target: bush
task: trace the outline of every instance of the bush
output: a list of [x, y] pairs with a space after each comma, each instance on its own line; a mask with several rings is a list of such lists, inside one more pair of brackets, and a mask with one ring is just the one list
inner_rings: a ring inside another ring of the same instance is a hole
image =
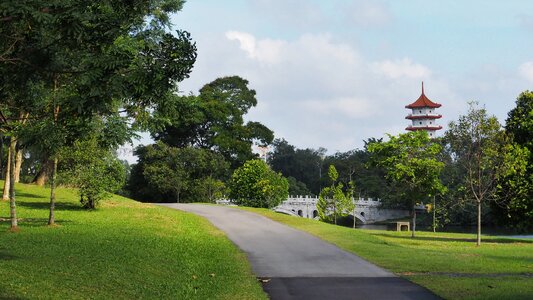
[[230, 197], [239, 205], [264, 208], [271, 208], [276, 206], [288, 198], [288, 181], [279, 173], [274, 172], [264, 161], [255, 159], [248, 161], [241, 167], [236, 170], [233, 174], [230, 183]]

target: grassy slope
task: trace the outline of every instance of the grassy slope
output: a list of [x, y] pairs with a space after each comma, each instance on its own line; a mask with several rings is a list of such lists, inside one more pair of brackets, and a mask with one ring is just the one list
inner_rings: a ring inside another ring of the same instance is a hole
[[14, 234], [8, 231], [8, 202], [0, 202], [0, 290], [0, 298], [61, 298], [74, 299], [78, 298], [121, 299], [131, 298], [214, 299], [262, 299], [267, 298], [256, 280], [245, 257], [223, 234], [202, 218], [186, 213], [136, 202], [117, 196], [103, 203], [100, 209], [88, 212], [79, 208], [75, 191], [71, 189], [58, 189], [57, 219], [58, 227], [46, 227], [49, 190], [27, 185], [17, 185], [18, 214], [20, 221], [20, 231]]
[[533, 299], [533, 242], [492, 237], [483, 238], [482, 247], [476, 247], [474, 242], [475, 236], [468, 234], [418, 232], [416, 239], [411, 239], [409, 232], [373, 231], [366, 231], [330, 225], [322, 222], [275, 213], [269, 210], [244, 208], [246, 209], [261, 214], [274, 220], [308, 232], [362, 257], [397, 274], [428, 288], [445, 299]]

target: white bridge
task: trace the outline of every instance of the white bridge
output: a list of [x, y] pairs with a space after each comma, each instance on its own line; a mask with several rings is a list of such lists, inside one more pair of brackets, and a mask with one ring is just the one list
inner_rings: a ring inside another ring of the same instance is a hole
[[[386, 209], [380, 208], [381, 202], [378, 200], [360, 198], [358, 199], [352, 199], [355, 205], [355, 210], [348, 215], [356, 218], [363, 223], [366, 224], [393, 219], [403, 218], [410, 215], [409, 210], [393, 209]], [[290, 197], [278, 206], [273, 208], [274, 211], [290, 215], [314, 219], [318, 219], [318, 213], [317, 206], [318, 198], [315, 198], [307, 196], [297, 196], [295, 197]]]

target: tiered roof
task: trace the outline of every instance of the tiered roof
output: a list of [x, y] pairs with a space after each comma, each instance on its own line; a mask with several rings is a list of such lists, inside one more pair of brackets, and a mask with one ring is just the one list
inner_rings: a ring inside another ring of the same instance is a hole
[[422, 81], [422, 93], [420, 97], [414, 102], [404, 107], [407, 108], [411, 109], [420, 108], [427, 108], [425, 107], [433, 108], [437, 108], [441, 107], [441, 104], [435, 103], [425, 96], [424, 91], [424, 85]]

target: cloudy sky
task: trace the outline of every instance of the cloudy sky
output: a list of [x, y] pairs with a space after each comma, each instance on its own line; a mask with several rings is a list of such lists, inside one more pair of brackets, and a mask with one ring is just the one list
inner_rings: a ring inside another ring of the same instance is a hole
[[189, 0], [181, 12], [172, 18], [174, 26], [190, 32], [198, 47], [198, 58], [190, 77], [178, 86], [183, 93], [196, 92], [201, 86], [221, 76], [238, 75], [248, 80], [257, 93], [258, 105], [249, 112], [247, 119], [261, 122], [273, 130], [277, 138], [283, 138], [300, 148], [323, 146], [332, 152], [361, 148], [365, 139], [404, 132], [408, 122], [404, 118], [408, 111], [403, 107], [418, 98], [424, 80], [426, 95], [435, 102], [442, 103], [440, 124], [445, 126], [465, 111], [468, 101], [478, 100], [503, 123], [519, 92], [533, 88], [533, 1], [525, 0], [448, 0], [438, 1], [416, 0], [331, 0], [327, 1], [299, 0]]

